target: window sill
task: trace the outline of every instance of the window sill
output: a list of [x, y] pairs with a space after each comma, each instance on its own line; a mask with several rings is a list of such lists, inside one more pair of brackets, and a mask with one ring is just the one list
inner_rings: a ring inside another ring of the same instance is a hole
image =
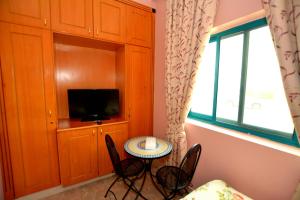
[[300, 157], [300, 148], [295, 147], [287, 145], [272, 141], [267, 139], [252, 135], [237, 131], [217, 126], [209, 124], [203, 122], [188, 118], [186, 122], [187, 124], [191, 124], [192, 125], [197, 126], [211, 130], [216, 132], [219, 133], [231, 136], [236, 138], [264, 146], [287, 153]]

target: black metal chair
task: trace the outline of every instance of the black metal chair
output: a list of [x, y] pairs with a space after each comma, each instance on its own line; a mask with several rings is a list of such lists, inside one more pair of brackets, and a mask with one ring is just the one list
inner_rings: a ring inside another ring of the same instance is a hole
[[121, 161], [118, 153], [114, 143], [112, 139], [109, 135], [105, 135], [105, 139], [107, 148], [109, 153], [112, 164], [117, 177], [109, 187], [105, 194], [105, 197], [107, 197], [108, 192], [111, 192], [114, 196], [116, 200], [116, 198], [115, 194], [111, 191], [111, 189], [116, 182], [121, 179], [122, 179], [124, 183], [128, 186], [128, 189], [124, 195], [122, 199], [125, 199], [130, 190], [134, 191], [135, 192], [140, 196], [145, 199], [145, 198], [135, 186], [134, 183], [139, 177], [141, 173], [145, 168], [144, 162], [138, 159], [134, 158], [128, 158]]
[[174, 198], [177, 194], [183, 190], [187, 193], [188, 192], [186, 188], [190, 185], [192, 179], [199, 160], [201, 153], [201, 145], [199, 144], [195, 144], [189, 150], [184, 157], [179, 167], [171, 166], [164, 166], [159, 169], [158, 170], [156, 174], [157, 182], [162, 186], [164, 198], [166, 199], [170, 199]]

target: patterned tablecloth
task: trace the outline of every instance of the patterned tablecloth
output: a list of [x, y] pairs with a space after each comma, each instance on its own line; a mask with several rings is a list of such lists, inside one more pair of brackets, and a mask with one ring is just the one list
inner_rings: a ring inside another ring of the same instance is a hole
[[[148, 137], [136, 137], [128, 140], [124, 145], [124, 147], [125, 151], [131, 155], [132, 155], [139, 158], [159, 158], [168, 155], [172, 150], [172, 144], [164, 140], [156, 138], [156, 148], [152, 149], [147, 149], [145, 148], [146, 144], [146, 140]], [[155, 137], [149, 137], [153, 139]]]
[[252, 200], [252, 199], [234, 189], [234, 188], [229, 187], [224, 181], [220, 180], [213, 180], [197, 188], [189, 194], [180, 200]]

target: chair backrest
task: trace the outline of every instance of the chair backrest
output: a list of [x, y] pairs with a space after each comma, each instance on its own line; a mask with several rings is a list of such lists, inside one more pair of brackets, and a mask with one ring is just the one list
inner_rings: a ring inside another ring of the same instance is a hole
[[181, 180], [185, 180], [186, 186], [190, 183], [192, 179], [196, 169], [201, 153], [201, 151], [202, 149], [200, 144], [196, 144], [192, 146], [185, 155], [181, 163], [179, 168], [181, 169], [179, 173], [179, 175], [177, 179], [176, 188]]
[[105, 135], [105, 140], [108, 152], [109, 152], [110, 158], [114, 169], [116, 174], [120, 176], [123, 176], [121, 165], [121, 161], [118, 153], [114, 143], [112, 139], [109, 135]]

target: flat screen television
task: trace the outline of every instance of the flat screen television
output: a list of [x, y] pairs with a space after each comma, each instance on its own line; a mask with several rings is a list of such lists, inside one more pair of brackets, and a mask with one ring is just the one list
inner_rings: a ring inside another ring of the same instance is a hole
[[110, 119], [110, 117], [114, 116], [119, 114], [119, 89], [68, 89], [68, 94], [69, 116], [72, 119], [81, 119], [81, 121], [100, 121]]

